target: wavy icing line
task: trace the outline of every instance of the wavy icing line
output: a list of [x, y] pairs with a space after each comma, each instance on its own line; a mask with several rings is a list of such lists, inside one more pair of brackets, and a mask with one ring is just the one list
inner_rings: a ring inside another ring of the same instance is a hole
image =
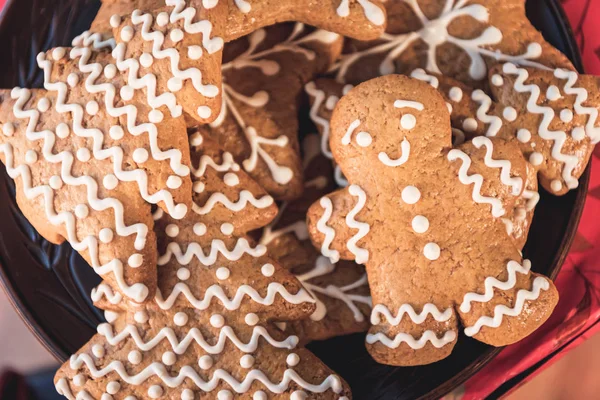
[[392, 339], [385, 334], [381, 332], [374, 334], [368, 334], [365, 341], [369, 344], [373, 344], [379, 342], [388, 348], [395, 349], [399, 347], [401, 343], [405, 343], [414, 350], [422, 349], [429, 341], [435, 348], [440, 348], [454, 341], [457, 337], [457, 333], [454, 330], [446, 331], [441, 338], [437, 337], [436, 333], [430, 330], [426, 330], [418, 340], [411, 335], [406, 333], [399, 333]]
[[471, 311], [471, 302], [476, 302], [487, 303], [494, 297], [494, 288], [505, 291], [513, 289], [517, 282], [517, 272], [526, 275], [530, 273], [531, 263], [529, 260], [523, 260], [523, 265], [511, 260], [507, 264], [507, 268], [508, 278], [504, 283], [495, 277], [487, 277], [484, 282], [484, 286], [485, 290], [483, 294], [480, 294], [472, 292], [466, 293], [460, 306], [460, 311], [463, 313], [467, 313]]
[[517, 76], [514, 85], [514, 89], [519, 93], [529, 93], [530, 95], [527, 101], [527, 111], [533, 114], [538, 114], [543, 116], [542, 120], [538, 129], [538, 134], [543, 140], [553, 141], [551, 156], [556, 160], [563, 163], [562, 177], [568, 188], [573, 189], [577, 187], [579, 182], [572, 174], [579, 161], [578, 157], [562, 153], [562, 149], [568, 137], [564, 131], [551, 131], [549, 127], [555, 117], [555, 113], [552, 108], [538, 105], [541, 92], [540, 88], [535, 84], [524, 84], [525, 80], [529, 77], [527, 70], [520, 68], [510, 63], [503, 64], [503, 73]]
[[382, 304], [378, 304], [373, 307], [370, 320], [372, 325], [377, 325], [381, 323], [381, 316], [385, 317], [388, 324], [395, 326], [399, 325], [404, 315], [407, 315], [415, 324], [422, 324], [430, 314], [437, 322], [447, 322], [452, 316], [452, 309], [448, 308], [442, 312], [433, 303], [428, 303], [424, 305], [421, 312], [417, 313], [412, 305], [405, 303], [399, 307], [397, 315], [394, 317], [388, 307]]
[[211, 212], [217, 204], [221, 204], [230, 210], [236, 212], [240, 211], [249, 204], [257, 208], [262, 209], [266, 208], [272, 205], [274, 201], [272, 197], [268, 195], [265, 195], [258, 199], [248, 190], [242, 190], [239, 194], [239, 199], [236, 201], [232, 201], [222, 193], [213, 193], [202, 207], [195, 202], [192, 206], [192, 210], [199, 215], [205, 215]]
[[[384, 24], [386, 20], [385, 15], [382, 10], [369, 0], [357, 0], [357, 2], [362, 8], [367, 19], [374, 24], [380, 26]], [[345, 17], [349, 16], [350, 12], [349, 3], [351, 2], [348, 0], [341, 0], [340, 4], [336, 10], [337, 14], [341, 17]]]
[[72, 47], [90, 47], [95, 50], [101, 50], [108, 49], [112, 50], [116, 47], [116, 42], [114, 38], [110, 37], [106, 39], [103, 39], [102, 34], [98, 33], [91, 32], [86, 30], [72, 40]]
[[358, 232], [353, 237], [348, 240], [347, 245], [348, 250], [355, 256], [356, 263], [363, 264], [369, 260], [369, 251], [363, 248], [357, 247], [357, 242], [366, 236], [370, 230], [370, 225], [364, 222], [360, 222], [355, 219], [356, 215], [363, 209], [366, 203], [366, 193], [357, 185], [351, 185], [349, 188], [349, 193], [353, 196], [358, 197], [357, 203], [351, 211], [347, 215], [345, 219], [347, 226], [353, 229], [358, 229]]
[[492, 99], [486, 93], [479, 89], [472, 92], [471, 99], [480, 104], [476, 111], [476, 115], [477, 119], [488, 126], [487, 130], [485, 134], [488, 137], [495, 137], [503, 126], [503, 122], [501, 118], [497, 116], [493, 115], [489, 115], [488, 113], [492, 105]]
[[340, 255], [338, 251], [330, 248], [332, 243], [335, 238], [335, 230], [326, 224], [330, 219], [333, 213], [333, 204], [330, 198], [326, 197], [322, 197], [320, 200], [320, 204], [325, 211], [317, 223], [317, 230], [325, 235], [321, 248], [321, 253], [330, 259], [333, 264], [339, 261]]
[[94, 303], [97, 302], [103, 298], [106, 298], [107, 301], [114, 305], [119, 304], [123, 299], [121, 293], [115, 292], [111, 286], [103, 282], [96, 287], [92, 289], [91, 294], [91, 298]]
[[472, 143], [477, 148], [486, 147], [486, 152], [484, 158], [484, 164], [491, 168], [496, 168], [501, 170], [500, 177], [503, 184], [512, 188], [512, 194], [515, 196], [519, 195], [523, 189], [523, 179], [517, 176], [513, 177], [511, 175], [511, 162], [508, 160], [496, 160], [492, 159], [494, 146], [492, 141], [488, 138], [483, 136], [473, 138]]
[[195, 256], [203, 265], [208, 266], [214, 265], [219, 254], [221, 254], [230, 261], [238, 261], [245, 253], [253, 257], [259, 257], [266, 254], [266, 247], [260, 244], [253, 248], [250, 245], [247, 239], [240, 237], [237, 241], [233, 250], [228, 250], [224, 242], [219, 239], [213, 239], [209, 253], [205, 255], [201, 246], [195, 242], [188, 244], [187, 249], [183, 251], [179, 243], [173, 242], [169, 243], [165, 253], [158, 258], [158, 266], [166, 265], [174, 256], [180, 265], [188, 265]]
[[493, 317], [485, 316], [480, 317], [473, 326], [466, 327], [464, 331], [467, 336], [473, 336], [479, 333], [480, 329], [485, 326], [493, 328], [498, 328], [501, 324], [504, 316], [516, 317], [522, 313], [525, 301], [537, 300], [542, 290], [548, 290], [550, 285], [547, 279], [543, 277], [536, 277], [534, 281], [533, 280], [532, 290], [521, 289], [517, 293], [515, 304], [513, 308], [510, 308], [505, 305], [496, 305], [493, 313]]
[[465, 185], [473, 184], [472, 198], [476, 203], [485, 204], [490, 204], [492, 207], [492, 215], [495, 217], [502, 217], [505, 213], [502, 203], [499, 199], [491, 197], [486, 197], [481, 195], [481, 190], [483, 182], [483, 177], [479, 174], [468, 175], [468, 171], [471, 165], [471, 159], [467, 154], [460, 150], [456, 149], [451, 149], [447, 156], [449, 161], [454, 161], [458, 159], [462, 161], [458, 176], [461, 183]]

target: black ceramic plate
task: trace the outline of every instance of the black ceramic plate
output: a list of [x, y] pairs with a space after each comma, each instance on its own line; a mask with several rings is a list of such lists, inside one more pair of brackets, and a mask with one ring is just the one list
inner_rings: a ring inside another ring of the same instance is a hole
[[[102, 321], [102, 315], [89, 301], [89, 292], [100, 280], [69, 245], [52, 246], [40, 237], [18, 210], [14, 202], [14, 187], [0, 166], [0, 278], [13, 304], [31, 330], [55, 357], [62, 361], [84, 344], [95, 332], [96, 325]], [[353, 335], [309, 345], [311, 349], [351, 384], [355, 399], [394, 399], [439, 398], [465, 381], [495, 356], [499, 350], [462, 336], [451, 356], [443, 361], [428, 366], [409, 368], [397, 368], [376, 364], [367, 354], [363, 343], [365, 335]], [[0, 87], [9, 88], [14, 86], [35, 87], [41, 85], [41, 76], [35, 62], [36, 53], [55, 46], [67, 45], [72, 37], [88, 27], [99, 6], [99, 0], [10, 0], [0, 16]], [[532, 260], [535, 271], [553, 277], [558, 273], [572, 241], [583, 208], [589, 175], [589, 169], [582, 178], [578, 189], [561, 198], [542, 193], [524, 255]], [[575, 42], [568, 24], [556, 0], [528, 0], [527, 6], [528, 15], [536, 27], [542, 31], [546, 39], [568, 56], [581, 71], [581, 65]]]

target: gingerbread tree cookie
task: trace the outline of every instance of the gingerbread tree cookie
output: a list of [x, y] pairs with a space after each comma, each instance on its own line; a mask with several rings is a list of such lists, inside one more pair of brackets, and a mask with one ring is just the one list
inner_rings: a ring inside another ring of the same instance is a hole
[[483, 137], [455, 149], [451, 148], [450, 116], [444, 100], [437, 91], [426, 83], [397, 75], [391, 75], [361, 84], [340, 100], [333, 115], [330, 145], [335, 158], [351, 185], [320, 199], [309, 210], [308, 220], [311, 237], [326, 256], [355, 260], [366, 265], [374, 305], [367, 342], [368, 350], [377, 361], [394, 365], [420, 365], [442, 359], [450, 353], [456, 341], [459, 322], [464, 326], [466, 335], [495, 346], [510, 344], [528, 335], [548, 318], [559, 297], [551, 281], [530, 271], [531, 264], [524, 259], [500, 218], [514, 209], [527, 177], [527, 164], [515, 143]]
[[182, 218], [191, 206], [190, 160], [184, 120], [172, 118], [167, 108], [153, 109], [145, 103], [145, 95], [125, 84], [124, 79], [109, 54], [95, 52], [88, 48], [57, 48], [47, 53], [38, 55], [38, 64], [44, 72], [44, 89], [16, 89], [0, 92], [0, 143], [2, 160], [17, 186], [17, 201], [24, 214], [45, 239], [57, 245], [66, 239], [90, 264], [93, 268], [123, 294], [138, 303], [152, 297], [156, 286], [156, 243], [149, 204], [157, 204], [176, 218]]
[[224, 28], [224, 41], [230, 42], [261, 28], [282, 22], [298, 21], [360, 40], [375, 40], [384, 32], [386, 20], [385, 10], [381, 2], [374, 0], [328, 0], [316, 2], [309, 0], [290, 0], [274, 2], [264, 0], [103, 0], [102, 5], [90, 29], [89, 35], [97, 34], [98, 40], [110, 38], [111, 32], [109, 20], [114, 15], [127, 15], [137, 9], [148, 12], [167, 5], [189, 8], [199, 12], [207, 10], [222, 16], [217, 23]]
[[223, 72], [223, 104], [220, 115], [212, 124], [198, 127], [199, 131], [217, 140], [253, 178], [277, 199], [296, 199], [302, 192], [302, 172], [297, 135], [298, 125], [296, 104], [303, 85], [317, 73], [326, 69], [340, 53], [342, 40], [339, 35], [320, 30], [314, 30], [300, 23], [274, 26], [256, 31], [249, 36], [227, 44], [224, 55]]
[[165, 215], [157, 215], [156, 233], [159, 238], [159, 289], [153, 302], [137, 307], [116, 298], [110, 286], [104, 284], [93, 294], [98, 301], [126, 311], [112, 323], [102, 324], [93, 338], [58, 371], [55, 380], [58, 391], [68, 398], [108, 398], [231, 399], [235, 397], [259, 399], [282, 398], [348, 398], [349, 387], [308, 351], [298, 347], [298, 338], [272, 327], [270, 321], [298, 319], [310, 315], [315, 309], [314, 300], [295, 278], [267, 256], [265, 246], [252, 244], [244, 234], [267, 223], [275, 216], [276, 208], [271, 198], [241, 170], [228, 153], [224, 153], [206, 139], [196, 134], [194, 141], [195, 212], [180, 222]]
[[306, 212], [313, 202], [336, 188], [333, 179], [333, 169], [329, 160], [321, 154], [318, 135], [310, 134], [303, 139], [303, 163], [307, 180], [303, 198], [282, 204], [277, 218], [265, 228], [259, 243], [267, 246], [270, 255], [295, 274], [305, 288], [317, 299], [317, 308], [309, 318], [278, 325], [286, 332], [294, 332], [303, 344], [313, 340], [324, 340], [329, 338], [369, 330], [368, 316], [370, 312], [371, 302], [367, 278], [364, 268], [351, 261], [342, 260], [333, 263], [311, 245], [306, 224]]

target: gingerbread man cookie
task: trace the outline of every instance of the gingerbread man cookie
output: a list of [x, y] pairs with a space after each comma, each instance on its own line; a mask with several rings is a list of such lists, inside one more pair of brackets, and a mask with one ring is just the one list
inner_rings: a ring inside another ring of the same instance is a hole
[[214, 399], [249, 398], [258, 399], [285, 398], [300, 399], [310, 397], [328, 399], [349, 399], [349, 387], [305, 348], [298, 347], [298, 337], [285, 334], [271, 325], [271, 321], [299, 319], [309, 315], [316, 309], [313, 298], [292, 275], [267, 256], [265, 246], [254, 244], [244, 233], [265, 225], [275, 216], [277, 210], [271, 198], [241, 170], [230, 154], [222, 151], [206, 138], [197, 135], [193, 138], [194, 196], [194, 212], [180, 222], [159, 211], [155, 228], [159, 241], [159, 288], [153, 302], [135, 307], [117, 297], [109, 285], [103, 284], [91, 294], [98, 305], [111, 309], [120, 309], [122, 314], [111, 323], [101, 324], [96, 335], [58, 371], [55, 380], [57, 390], [68, 398], [125, 398]]
[[442, 96], [427, 83], [397, 75], [391, 75], [360, 84], [340, 100], [333, 113], [330, 145], [335, 159], [351, 185], [322, 198], [311, 207], [308, 216], [309, 231], [314, 242], [325, 256], [352, 260], [366, 265], [373, 301], [372, 326], [366, 339], [368, 350], [378, 362], [394, 365], [420, 365], [440, 360], [449, 354], [457, 340], [459, 323], [464, 326], [465, 334], [483, 342], [498, 346], [510, 344], [528, 335], [547, 319], [557, 302], [558, 295], [552, 281], [530, 271], [531, 263], [523, 259], [518, 247], [508, 234], [501, 218], [514, 210], [527, 178], [527, 164], [515, 143], [484, 137], [455, 149], [451, 149], [451, 129], [448, 109]]

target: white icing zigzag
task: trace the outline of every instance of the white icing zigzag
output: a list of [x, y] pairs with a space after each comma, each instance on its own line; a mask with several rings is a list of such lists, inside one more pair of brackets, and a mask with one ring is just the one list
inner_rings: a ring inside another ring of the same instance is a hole
[[446, 331], [442, 337], [438, 338], [435, 332], [427, 329], [417, 341], [412, 335], [404, 333], [399, 333], [392, 339], [383, 333], [379, 332], [375, 334], [368, 334], [365, 341], [369, 344], [373, 344], [379, 342], [388, 348], [395, 349], [399, 347], [401, 343], [405, 343], [414, 350], [422, 349], [429, 341], [435, 348], [440, 348], [454, 341], [458, 337], [454, 330]]
[[492, 104], [492, 100], [486, 93], [479, 89], [472, 92], [471, 98], [480, 104], [476, 112], [476, 118], [485, 124], [489, 125], [485, 134], [485, 135], [489, 137], [493, 137], [497, 135], [503, 125], [503, 121], [500, 117], [492, 115], [488, 115], [488, 113]]
[[495, 160], [492, 158], [493, 154], [493, 142], [488, 138], [480, 135], [472, 140], [473, 145], [477, 148], [486, 147], [486, 153], [484, 157], [484, 161], [485, 165], [491, 168], [497, 168], [501, 170], [500, 178], [502, 183], [512, 188], [512, 194], [515, 196], [519, 195], [523, 189], [523, 179], [519, 177], [511, 177], [511, 163], [507, 160]]
[[200, 215], [205, 215], [211, 212], [217, 204], [221, 204], [230, 210], [236, 212], [240, 211], [246, 207], [249, 203], [256, 208], [263, 209], [272, 205], [274, 201], [272, 197], [268, 195], [265, 195], [258, 200], [249, 190], [242, 190], [239, 194], [239, 199], [235, 202], [230, 200], [222, 193], [213, 193], [202, 207], [195, 203], [194, 203], [192, 208], [194, 212]]
[[359, 264], [365, 264], [369, 259], [369, 251], [363, 248], [358, 247], [357, 243], [369, 233], [370, 229], [370, 225], [364, 222], [360, 222], [355, 219], [357, 214], [363, 209], [366, 203], [366, 194], [358, 185], [351, 185], [348, 190], [352, 196], [358, 197], [357, 205], [346, 215], [346, 224], [353, 229], [358, 229], [358, 232], [351, 238], [347, 241], [347, 247], [355, 257], [355, 261]]
[[422, 324], [430, 314], [437, 322], [447, 322], [452, 316], [452, 309], [448, 308], [442, 312], [433, 303], [428, 303], [423, 306], [421, 313], [416, 313], [413, 306], [405, 303], [400, 307], [396, 316], [393, 316], [388, 307], [382, 304], [378, 304], [373, 308], [371, 316], [371, 325], [377, 325], [381, 323], [381, 316], [384, 316], [388, 324], [395, 326], [399, 325], [405, 313], [415, 324]]
[[331, 227], [327, 225], [327, 223], [331, 217], [333, 212], [333, 204], [331, 200], [327, 197], [322, 197], [320, 201], [320, 205], [325, 210], [323, 214], [317, 223], [317, 230], [325, 235], [321, 248], [321, 253], [330, 259], [333, 264], [339, 261], [340, 255], [338, 251], [330, 248], [331, 244], [335, 238], [335, 230]]
[[210, 253], [204, 254], [202, 247], [197, 243], [192, 243], [188, 244], [187, 249], [183, 251], [179, 243], [172, 242], [167, 245], [166, 253], [160, 256], [158, 260], [158, 265], [162, 266], [168, 263], [174, 255], [180, 265], [188, 265], [195, 256], [204, 266], [212, 266], [216, 261], [219, 253], [231, 261], [237, 261], [245, 254], [255, 257], [259, 257], [265, 255], [266, 251], [266, 247], [260, 244], [253, 248], [250, 245], [247, 239], [243, 238], [239, 238], [236, 243], [234, 249], [230, 251], [222, 240], [214, 239], [211, 243]]

